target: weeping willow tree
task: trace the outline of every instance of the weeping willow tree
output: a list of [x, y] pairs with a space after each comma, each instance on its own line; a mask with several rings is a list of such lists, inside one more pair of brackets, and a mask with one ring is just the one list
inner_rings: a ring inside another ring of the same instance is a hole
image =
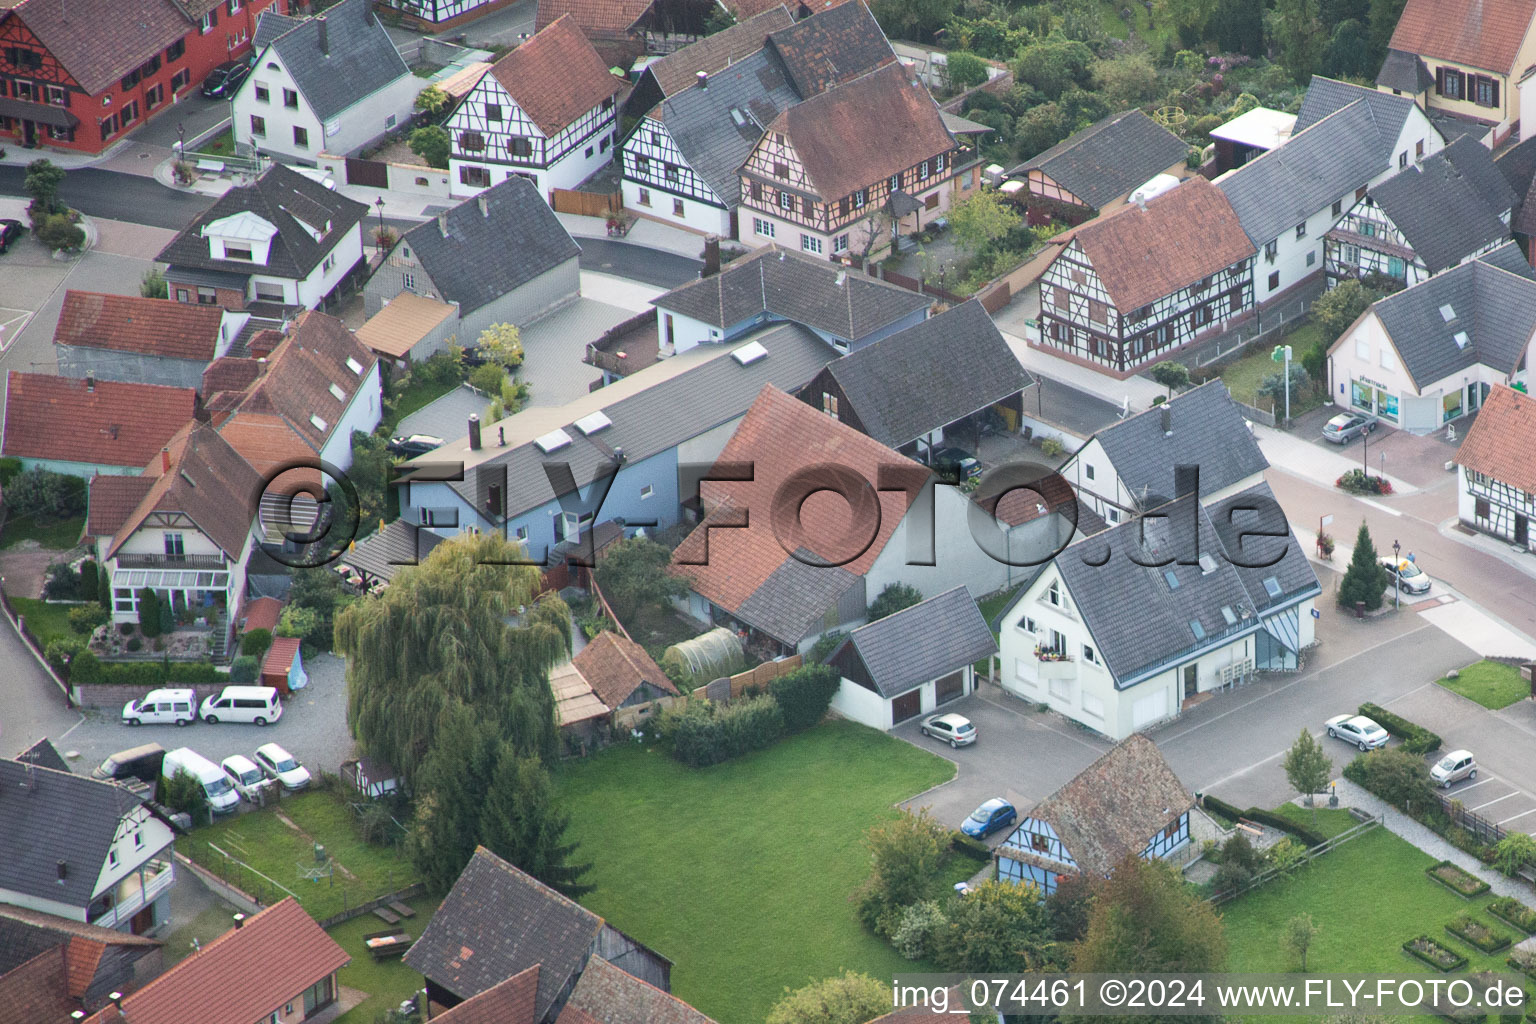
[[558, 738], [548, 672], [567, 652], [570, 613], [558, 599], [548, 598], [533, 607], [519, 627], [507, 621], [533, 604], [541, 581], [536, 567], [503, 564], [520, 555], [519, 547], [494, 534], [467, 534], [437, 546], [420, 565], [401, 570], [380, 597], [355, 604], [339, 615], [335, 628], [336, 648], [347, 656], [348, 714], [352, 732], [365, 751], [392, 764], [409, 791], [413, 791], [423, 764], [442, 736], [447, 744], [456, 742], [452, 732], [442, 733], [449, 717], [462, 706], [493, 726], [497, 737], [519, 754], [548, 763], [558, 755]]

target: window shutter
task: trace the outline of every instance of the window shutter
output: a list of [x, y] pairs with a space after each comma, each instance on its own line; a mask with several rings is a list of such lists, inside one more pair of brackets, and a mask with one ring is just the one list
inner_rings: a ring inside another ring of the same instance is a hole
[[802, 197], [802, 213], [804, 217], [808, 219], [812, 217], [812, 201], [808, 198]]
[[1490, 79], [1491, 101], [1491, 106], [1498, 107], [1500, 103], [1500, 85], [1497, 78]]
[[849, 211], [849, 199], [845, 197], [839, 201], [839, 216], [846, 216]]
[[753, 181], [751, 184], [751, 195], [754, 200], [762, 200], [762, 187], [759, 182]]
[[1468, 89], [1468, 77], [1465, 72], [1457, 71], [1453, 71], [1457, 84], [1457, 98], [1464, 100], [1468, 98], [1467, 87]]

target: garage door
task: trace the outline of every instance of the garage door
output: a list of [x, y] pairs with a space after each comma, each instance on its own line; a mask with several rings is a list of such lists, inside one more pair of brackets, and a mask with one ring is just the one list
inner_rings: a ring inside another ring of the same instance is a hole
[[937, 680], [936, 685], [936, 702], [941, 704], [959, 697], [963, 695], [964, 685], [964, 674], [963, 670]]
[[892, 700], [893, 718], [893, 724], [902, 722], [918, 715], [921, 709], [921, 691], [919, 687]]
[[1166, 690], [1160, 690], [1154, 693], [1135, 701], [1133, 705], [1133, 729], [1138, 729], [1157, 721], [1167, 715]]

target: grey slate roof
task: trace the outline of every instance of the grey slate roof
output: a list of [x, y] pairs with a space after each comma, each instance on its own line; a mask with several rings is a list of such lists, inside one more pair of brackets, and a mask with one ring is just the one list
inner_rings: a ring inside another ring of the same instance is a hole
[[859, 340], [933, 303], [931, 298], [818, 258], [807, 256], [771, 244], [728, 264], [719, 274], [685, 284], [653, 300], [657, 307], [723, 328], [766, 314], [810, 327], [857, 344]]
[[840, 566], [834, 567], [806, 564], [817, 560], [815, 554], [806, 548], [799, 548], [795, 557], [785, 559], [741, 604], [732, 614], [749, 625], [779, 639], [796, 643], [821, 625], [826, 612], [837, 605], [838, 600], [847, 590], [860, 582], [862, 578]]
[[586, 965], [593, 942], [603, 925], [603, 920], [480, 846], [418, 939], [404, 955], [405, 964], [462, 999], [469, 999], [532, 966], [539, 965], [534, 1020], [541, 1022], [566, 985]]
[[[777, 114], [800, 100], [781, 61], [771, 49], [764, 48], [710, 75], [707, 88], [693, 86], [666, 98], [655, 111], [689, 166], [703, 179], [717, 198], [731, 208], [740, 202], [740, 168]], [[738, 125], [733, 109], [739, 113], [743, 123]], [[644, 118], [637, 130], [646, 131]]]
[[[370, 208], [282, 165], [274, 164], [254, 183], [230, 189], [159, 252], [156, 260], [182, 268], [235, 274], [242, 283], [256, 271], [293, 280], [303, 280], [354, 226], [361, 222]], [[210, 258], [210, 243], [200, 234], [206, 224], [243, 212], [252, 212], [272, 224], [278, 232], [271, 242], [266, 268], [256, 268], [249, 262]], [[330, 227], [318, 242], [304, 224], [321, 228], [329, 221]]]
[[[1192, 495], [1158, 507], [1156, 516], [1144, 516], [1072, 544], [1054, 561], [1074, 602], [1118, 688], [1124, 688], [1203, 647], [1230, 640], [1261, 627], [1257, 616], [1263, 609], [1319, 591], [1316, 578], [1292, 538], [1284, 550], [1285, 567], [1242, 573], [1230, 560], [1242, 554], [1227, 550], [1209, 512]], [[1283, 590], [1280, 599], [1270, 599], [1261, 581], [1272, 574], [1297, 585], [1296, 590]], [[1249, 516], [1236, 520], [1237, 531], [1249, 526]], [[1196, 560], [1209, 554], [1210, 571]], [[1235, 621], [1229, 625], [1222, 609], [1229, 609]], [[1204, 635], [1197, 635], [1193, 623], [1200, 622]], [[1177, 588], [1168, 583], [1169, 572], [1177, 579]], [[1250, 551], [1247, 560], [1260, 558]]]
[[1033, 378], [1024, 370], [980, 302], [973, 299], [831, 362], [827, 369], [844, 393], [868, 436], [895, 449], [918, 437], [1011, 396], [1034, 383]]
[[[1208, 506], [1206, 510], [1216, 531], [1221, 547], [1243, 584], [1259, 613], [1319, 584], [1316, 575], [1289, 526], [1287, 519], [1268, 483], [1262, 482]], [[1281, 586], [1281, 597], [1271, 598], [1263, 581], [1273, 575]], [[1263, 532], [1286, 535], [1283, 545], [1278, 537], [1254, 536]]]
[[1509, 238], [1509, 230], [1496, 212], [1510, 210], [1513, 197], [1503, 177], [1493, 166], [1490, 151], [1469, 137], [1396, 174], [1371, 190], [1370, 196], [1401, 232], [1409, 245], [1431, 273], [1438, 273], [1498, 240]]
[[1468, 135], [1481, 143], [1490, 138], [1491, 124], [1473, 119], [1441, 108], [1433, 108], [1427, 112], [1427, 117], [1448, 143]]
[[[1127, 857], [1138, 856], [1155, 836], [1189, 810], [1194, 800], [1163, 757], [1154, 742], [1138, 733], [1123, 741], [1030, 811], [1028, 817], [1049, 823], [1083, 874], [1102, 879]], [[1017, 851], [1027, 860], [1039, 859], [1029, 848], [1020, 849], [1011, 839], [1002, 851], [1005, 857]]]
[[[257, 29], [260, 46], [271, 45], [317, 117], [324, 122], [411, 72], [373, 11], [371, 0], [342, 0], [319, 16], [299, 19], [262, 13]], [[321, 51], [319, 19], [324, 18], [328, 50]], [[279, 19], [268, 27], [268, 17]]]
[[[1374, 96], [1412, 108], [1409, 100], [1315, 77], [1296, 123], [1295, 134], [1287, 143], [1263, 154], [1217, 180], [1253, 244], [1260, 247], [1341, 199], [1351, 198], [1355, 190], [1390, 167], [1393, 156], [1392, 149], [1407, 111], [1369, 98]], [[1362, 95], [1303, 126], [1312, 106], [1314, 113], [1324, 100], [1314, 101], [1314, 94], [1329, 99], [1341, 98], [1332, 85], [1354, 90]]]
[[1386, 138], [1386, 145], [1392, 144], [1414, 105], [1410, 97], [1398, 96], [1343, 81], [1314, 75], [1309, 85], [1292, 131], [1293, 137], [1327, 116], [1358, 100], [1363, 100], [1372, 108], [1379, 130]]
[[794, 87], [802, 99], [806, 99], [895, 61], [896, 57], [890, 42], [863, 0], [857, 0], [822, 10], [790, 26], [771, 33], [767, 40], [780, 57]]
[[409, 245], [446, 302], [458, 302], [461, 318], [580, 254], [580, 250], [531, 180], [514, 176], [405, 233], [399, 244]]
[[997, 642], [971, 595], [964, 586], [958, 586], [884, 618], [853, 630], [847, 637], [883, 697], [892, 698], [998, 652]]
[[1376, 79], [1376, 84], [1387, 89], [1395, 89], [1408, 94], [1415, 94], [1427, 91], [1434, 83], [1434, 77], [1421, 58], [1415, 54], [1395, 49], [1388, 49], [1383, 65]]
[[[1214, 380], [1176, 397], [1167, 403], [1122, 420], [1095, 434], [1123, 484], [1137, 496], [1138, 504], [1155, 503], [1175, 495], [1175, 465], [1197, 466], [1200, 472], [1199, 491], [1202, 497], [1218, 492], [1268, 468], [1268, 463], [1246, 425], [1240, 410], [1221, 381]], [[1164, 434], [1162, 409], [1167, 409], [1172, 435]]]
[[[1372, 307], [1416, 385], [1422, 388], [1479, 363], [1505, 374], [1513, 373], [1536, 327], [1536, 281], [1479, 259], [1440, 273], [1419, 284], [1378, 301]], [[1447, 322], [1440, 313], [1441, 306], [1450, 306], [1455, 318]], [[1466, 333], [1468, 343], [1462, 348], [1455, 340], [1456, 333]]]
[[1028, 171], [1038, 169], [1092, 207], [1097, 208], [1147, 182], [1187, 156], [1189, 145], [1137, 109], [1111, 115], [1077, 133], [1010, 171], [1008, 176], [1022, 178]]
[[[0, 834], [0, 888], [81, 908], [89, 905], [110, 846], [117, 833], [121, 818], [143, 801], [117, 785], [8, 759], [0, 759], [0, 819], [6, 823]], [[65, 865], [65, 879], [59, 881], [59, 862]]]
[[435, 547], [445, 539], [440, 535], [401, 519], [397, 519], [357, 543], [356, 547], [344, 553], [341, 560], [345, 564], [362, 570], [375, 577], [388, 581], [404, 567], [425, 559]]
[[71, 769], [56, 747], [46, 737], [41, 739], [16, 757], [16, 760], [63, 772], [70, 773]]
[[1479, 257], [1479, 261], [1483, 262], [1536, 282], [1536, 269], [1528, 261], [1517, 243], [1509, 242]]
[[[634, 464], [744, 414], [766, 383], [791, 392], [806, 384], [830, 359], [833, 351], [811, 332], [790, 324], [756, 338], [770, 354], [744, 367], [724, 354], [603, 408], [612, 425], [590, 438], [570, 424], [564, 428], [574, 443], [546, 456], [533, 442], [512, 448], [481, 465], [506, 467], [505, 510], [510, 518], [556, 499], [543, 467], [546, 462], [568, 462], [577, 485], [584, 488], [602, 473], [611, 472], [613, 447], [623, 447], [627, 464]], [[497, 472], [479, 471], [465, 475], [472, 478], [449, 485], [477, 510], [486, 508], [487, 490]]]

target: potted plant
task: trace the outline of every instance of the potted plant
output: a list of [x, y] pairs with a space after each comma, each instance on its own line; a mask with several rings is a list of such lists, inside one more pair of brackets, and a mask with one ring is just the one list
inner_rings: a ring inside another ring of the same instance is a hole
[[1322, 558], [1330, 561], [1335, 549], [1335, 542], [1331, 535], [1324, 533], [1318, 535], [1317, 542], [1319, 553]]

